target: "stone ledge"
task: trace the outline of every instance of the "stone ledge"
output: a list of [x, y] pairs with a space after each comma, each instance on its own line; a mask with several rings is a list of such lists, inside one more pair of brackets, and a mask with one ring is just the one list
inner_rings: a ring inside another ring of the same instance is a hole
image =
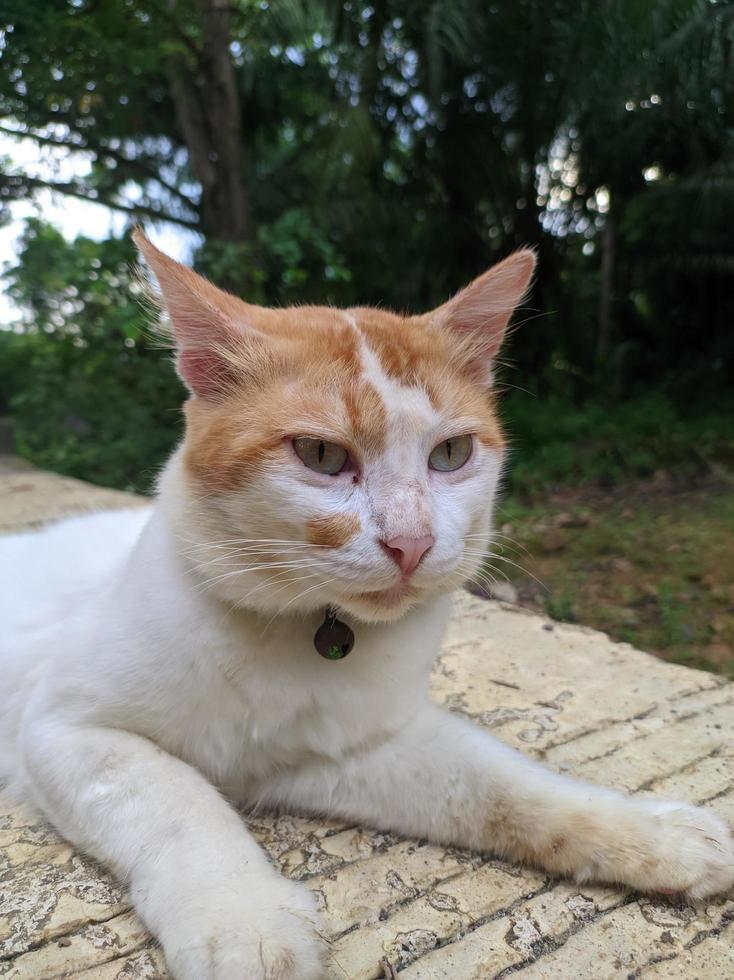
[[47, 522], [76, 514], [104, 509], [112, 509], [149, 504], [145, 498], [115, 490], [93, 486], [77, 479], [43, 471], [16, 457], [0, 454], [0, 534], [37, 527]]
[[[293, 816], [248, 821], [252, 831], [283, 873], [306, 882], [316, 892], [322, 911], [329, 980], [377, 980], [387, 975], [384, 960], [405, 980], [486, 980], [509, 973], [535, 980], [694, 978], [724, 980], [734, 976], [734, 895], [694, 905], [646, 897], [603, 886], [578, 886], [475, 854], [425, 844], [366, 829]], [[652, 791], [708, 805], [734, 823], [734, 685], [712, 675], [664, 663], [592, 630], [553, 623], [509, 607], [461, 594], [433, 678], [433, 697], [554, 768], [631, 791]], [[101, 980], [167, 977], [162, 955], [132, 912], [124, 892], [96, 863], [77, 853], [35, 814], [0, 795], [0, 977], [16, 980], [50, 980], [59, 976]], [[0, 465], [0, 528], [28, 527], [70, 512], [134, 504], [136, 498], [45, 473], [6, 459]]]

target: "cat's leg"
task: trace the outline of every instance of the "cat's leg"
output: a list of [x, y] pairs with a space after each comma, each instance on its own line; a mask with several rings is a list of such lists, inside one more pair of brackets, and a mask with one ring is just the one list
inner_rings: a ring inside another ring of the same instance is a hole
[[238, 815], [198, 771], [143, 738], [119, 730], [77, 727], [43, 716], [25, 725], [21, 738], [23, 764], [33, 797], [49, 819], [69, 840], [104, 863], [129, 884], [134, 906], [151, 931], [161, 941], [169, 967], [176, 980], [314, 980], [322, 975], [321, 958], [323, 942], [316, 933], [317, 918], [313, 896], [304, 886], [278, 876]]
[[590, 879], [622, 883], [643, 891], [679, 892], [697, 898], [723, 891], [734, 885], [734, 839], [729, 828], [709, 810], [661, 799], [635, 798], [563, 777], [522, 756], [475, 726], [430, 704], [398, 733], [378, 747], [334, 764], [315, 765], [294, 774], [279, 776], [264, 793], [264, 803], [320, 810], [327, 800], [330, 813], [409, 835], [491, 852], [585, 881]]

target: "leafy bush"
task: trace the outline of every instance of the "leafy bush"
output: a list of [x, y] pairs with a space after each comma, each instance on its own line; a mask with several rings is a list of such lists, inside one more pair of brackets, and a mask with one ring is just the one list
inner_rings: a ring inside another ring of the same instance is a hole
[[612, 484], [625, 478], [649, 476], [659, 469], [672, 469], [692, 475], [734, 465], [733, 402], [704, 413], [686, 414], [668, 398], [659, 394], [642, 395], [621, 404], [608, 404], [593, 400], [577, 407], [561, 398], [536, 399], [524, 393], [512, 392], [505, 397], [502, 412], [511, 443], [510, 483], [513, 491], [530, 496], [549, 489], [549, 485], [598, 482]]
[[[127, 238], [97, 242], [82, 237], [67, 243], [58, 231], [38, 220], [31, 220], [22, 242], [19, 264], [7, 276], [14, 299], [29, 312], [25, 332], [0, 332], [0, 409], [15, 416], [19, 451], [41, 466], [110, 486], [149, 491], [155, 474], [179, 437], [179, 409], [184, 393], [164, 353], [146, 338], [146, 316], [130, 271], [137, 258]], [[511, 442], [510, 485], [515, 492], [533, 496], [554, 484], [615, 481], [650, 474], [658, 468], [674, 468], [692, 473], [734, 463], [733, 403], [695, 414], [691, 407], [686, 413], [665, 395], [646, 393], [612, 404], [597, 399], [575, 404], [559, 383], [552, 386], [557, 393], [541, 399], [513, 389], [503, 400], [502, 410]], [[278, 285], [268, 284], [285, 302], [306, 272], [333, 261], [334, 283], [346, 279], [346, 272], [313, 227], [290, 214], [270, 229], [267, 247], [273, 265], [286, 269]], [[203, 249], [201, 263], [215, 278], [236, 276], [247, 258], [237, 246]], [[252, 291], [260, 300], [265, 283], [250, 274]]]
[[30, 312], [32, 320], [23, 334], [0, 332], [0, 362], [4, 376], [9, 374], [7, 407], [15, 418], [19, 451], [39, 465], [106, 485], [145, 491], [150, 488], [154, 474], [176, 440], [180, 429], [178, 409], [184, 393], [164, 353], [146, 341], [146, 318], [129, 271], [136, 257], [127, 239], [112, 239], [100, 243], [81, 237], [68, 244], [57, 230], [38, 220], [30, 220], [23, 238], [19, 265], [8, 274], [11, 295]]

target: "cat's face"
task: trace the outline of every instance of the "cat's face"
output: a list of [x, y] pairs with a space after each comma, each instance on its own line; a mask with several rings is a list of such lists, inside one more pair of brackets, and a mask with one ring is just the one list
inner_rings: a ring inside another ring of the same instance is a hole
[[431, 314], [411, 318], [366, 308], [305, 307], [275, 310], [248, 305], [225, 294], [160, 254], [141, 235], [138, 243], [159, 280], [176, 337], [179, 371], [194, 395], [186, 404], [186, 435], [182, 451], [185, 508], [176, 520], [183, 551], [202, 587], [225, 601], [270, 612], [321, 609], [329, 604], [367, 621], [390, 620], [425, 597], [455, 588], [474, 573], [489, 542], [492, 505], [505, 448], [491, 393], [491, 363], [512, 310], [525, 292], [534, 265], [531, 252], [519, 252]]

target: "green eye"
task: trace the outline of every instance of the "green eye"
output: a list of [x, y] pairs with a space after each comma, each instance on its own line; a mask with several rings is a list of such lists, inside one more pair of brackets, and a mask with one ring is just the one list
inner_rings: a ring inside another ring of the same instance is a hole
[[432, 451], [429, 457], [429, 466], [434, 470], [442, 472], [448, 472], [457, 470], [465, 464], [471, 455], [472, 445], [472, 435], [462, 435], [447, 439], [437, 445]]
[[316, 472], [329, 475], [336, 475], [344, 469], [349, 459], [347, 451], [341, 446], [324, 440], [307, 437], [293, 439], [293, 446], [296, 453], [303, 463], [310, 469]]

